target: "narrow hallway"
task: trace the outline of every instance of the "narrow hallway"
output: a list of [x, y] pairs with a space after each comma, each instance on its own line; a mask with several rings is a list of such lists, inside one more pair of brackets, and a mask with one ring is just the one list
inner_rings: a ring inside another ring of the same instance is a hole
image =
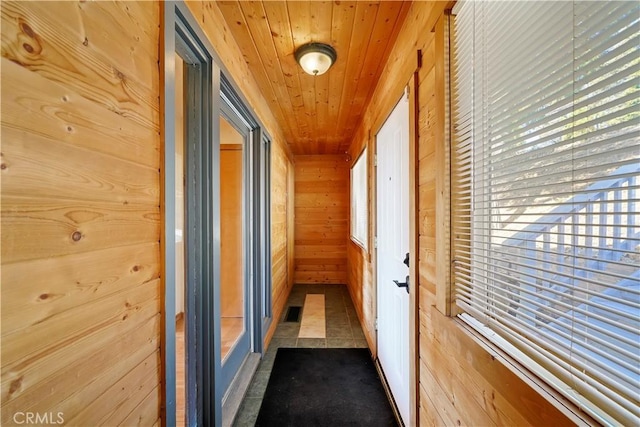
[[[294, 285], [282, 315], [280, 319], [276, 330], [263, 359], [260, 363], [234, 422], [234, 426], [241, 427], [254, 426], [267, 386], [278, 348], [367, 348], [368, 346], [347, 288], [343, 285]], [[304, 306], [306, 294], [324, 294], [325, 302], [326, 338], [298, 338], [301, 322], [286, 322], [285, 318], [289, 307]]]

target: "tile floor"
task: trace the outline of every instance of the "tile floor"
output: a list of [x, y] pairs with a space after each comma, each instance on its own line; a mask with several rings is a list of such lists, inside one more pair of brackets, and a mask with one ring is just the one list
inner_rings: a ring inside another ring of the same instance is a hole
[[[280, 319], [273, 319], [279, 322], [273, 338], [266, 353], [261, 361], [249, 387], [233, 426], [242, 427], [254, 426], [273, 365], [277, 349], [281, 347], [333, 348], [364, 348], [368, 347], [353, 305], [346, 286], [342, 285], [294, 285], [284, 310]], [[300, 322], [283, 322], [288, 306], [304, 306], [306, 294], [324, 294], [325, 300], [326, 338], [298, 338]]]

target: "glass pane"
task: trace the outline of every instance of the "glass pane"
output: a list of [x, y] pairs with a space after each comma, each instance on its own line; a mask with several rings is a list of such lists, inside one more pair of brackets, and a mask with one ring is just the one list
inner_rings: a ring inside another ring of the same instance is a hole
[[185, 409], [186, 395], [185, 383], [186, 381], [185, 368], [186, 362], [185, 345], [185, 249], [184, 228], [185, 220], [184, 197], [184, 147], [185, 117], [184, 110], [185, 106], [184, 95], [184, 63], [181, 57], [176, 54], [175, 63], [175, 168], [175, 256], [176, 276], [175, 280], [176, 320], [176, 418], [177, 426], [184, 426], [186, 421]]
[[221, 345], [223, 362], [245, 330], [244, 256], [245, 252], [243, 223], [244, 215], [243, 190], [244, 136], [230, 124], [222, 115], [220, 121], [221, 146], [220, 151], [221, 188], [220, 193], [221, 209]]

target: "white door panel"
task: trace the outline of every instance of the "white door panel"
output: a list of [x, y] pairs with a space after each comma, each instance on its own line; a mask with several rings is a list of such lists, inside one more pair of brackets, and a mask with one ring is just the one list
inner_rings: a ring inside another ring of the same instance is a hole
[[410, 270], [403, 262], [409, 249], [409, 105], [408, 98], [403, 96], [381, 129], [376, 138], [377, 149], [377, 267], [378, 333], [378, 357], [401, 415], [406, 425], [410, 418], [409, 401], [409, 295], [406, 289], [396, 286], [394, 280], [405, 282]]

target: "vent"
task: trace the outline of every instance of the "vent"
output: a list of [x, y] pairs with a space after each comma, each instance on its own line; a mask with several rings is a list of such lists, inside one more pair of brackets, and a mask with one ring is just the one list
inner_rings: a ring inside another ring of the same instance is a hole
[[286, 313], [285, 317], [284, 322], [300, 322], [300, 319], [302, 308], [301, 306], [289, 306]]

